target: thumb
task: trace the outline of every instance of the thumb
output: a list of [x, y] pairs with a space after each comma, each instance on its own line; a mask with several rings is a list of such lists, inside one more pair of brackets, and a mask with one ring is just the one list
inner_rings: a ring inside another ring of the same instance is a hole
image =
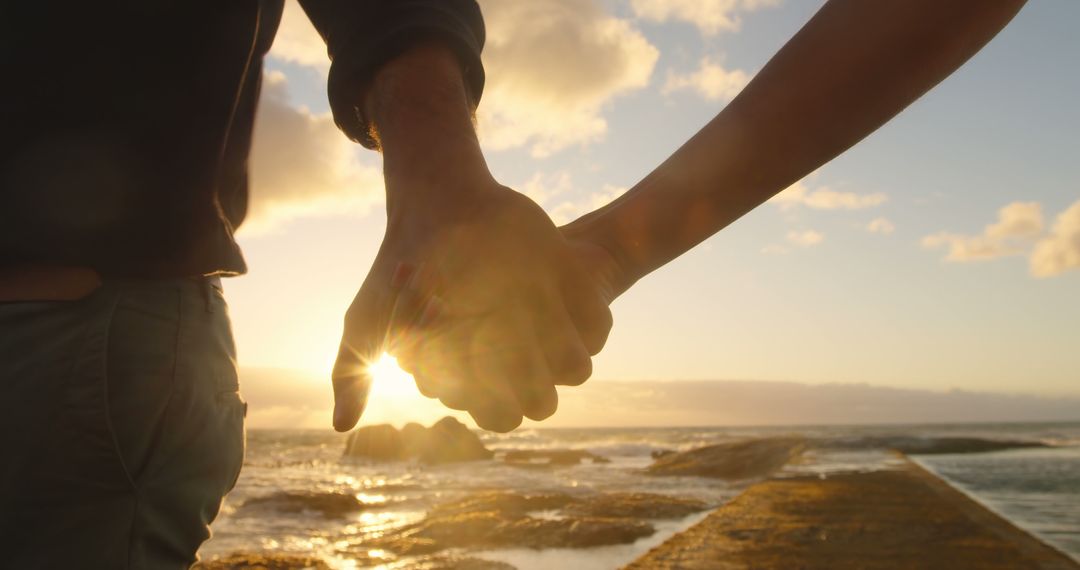
[[385, 334], [373, 314], [361, 316], [355, 320], [347, 317], [344, 332], [332, 373], [332, 381], [334, 393], [334, 405], [333, 424], [336, 431], [343, 432], [352, 429], [357, 423], [366, 405], [371, 383], [371, 378], [368, 368], [380, 355], [380, 343]]
[[334, 428], [340, 432], [348, 431], [356, 425], [366, 405], [372, 381], [370, 367], [394, 344], [391, 332], [392, 327], [402, 328], [403, 324], [414, 321], [425, 314], [420, 295], [409, 285], [417, 269], [408, 263], [400, 263], [390, 281], [391, 294], [380, 303], [380, 295], [365, 285], [346, 314], [344, 329], [338, 355], [333, 368], [332, 375], [335, 402], [333, 420]]

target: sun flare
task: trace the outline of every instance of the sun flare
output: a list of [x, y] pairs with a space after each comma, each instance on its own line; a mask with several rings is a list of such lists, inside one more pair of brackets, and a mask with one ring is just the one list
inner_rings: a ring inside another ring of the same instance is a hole
[[412, 421], [427, 425], [446, 415], [454, 415], [461, 419], [467, 416], [447, 409], [437, 400], [427, 398], [420, 394], [411, 375], [399, 367], [396, 358], [385, 353], [367, 367], [372, 381], [368, 404], [362, 419], [363, 423], [388, 423], [399, 425]]
[[382, 394], [390, 396], [397, 396], [418, 395], [413, 376], [400, 368], [395, 357], [384, 352], [377, 361], [368, 366], [368, 371], [372, 380], [372, 392], [376, 394]]

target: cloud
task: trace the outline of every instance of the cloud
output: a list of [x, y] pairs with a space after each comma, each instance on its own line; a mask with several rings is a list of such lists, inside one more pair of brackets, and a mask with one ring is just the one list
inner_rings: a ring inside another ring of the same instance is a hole
[[364, 164], [359, 160], [362, 149], [345, 138], [335, 126], [329, 114], [315, 114], [303, 107], [294, 107], [289, 104], [286, 76], [278, 71], [266, 74], [256, 121], [252, 153], [250, 221], [244, 225], [244, 232], [265, 230], [278, 222], [295, 216], [328, 213], [364, 213], [371, 206], [383, 201], [384, 189], [380, 168]]
[[895, 230], [895, 225], [890, 220], [880, 217], [872, 220], [864, 227], [869, 233], [892, 234]]
[[835, 210], [839, 209], [854, 210], [875, 207], [887, 201], [887, 196], [883, 193], [859, 194], [851, 192], [836, 191], [824, 185], [811, 189], [803, 181], [799, 181], [772, 197], [769, 201], [786, 210], [799, 206], [804, 206], [812, 209], [825, 210]]
[[1019, 238], [1033, 238], [1039, 236], [1043, 230], [1043, 217], [1040, 204], [1035, 202], [1014, 202], [1004, 207], [999, 210], [999, 218], [997, 222], [986, 227], [985, 234], [988, 238], [996, 239]]
[[763, 8], [777, 5], [780, 0], [631, 0], [631, 8], [637, 17], [654, 22], [680, 21], [694, 24], [703, 35], [714, 35], [723, 31], [730, 32], [738, 31], [741, 27], [741, 14], [751, 12]]
[[325, 73], [329, 71], [330, 62], [324, 42], [306, 16], [298, 2], [290, 0], [285, 2], [283, 15], [269, 55], [284, 61], [315, 68]]
[[980, 235], [962, 235], [943, 231], [923, 237], [921, 244], [928, 249], [947, 248], [947, 253], [944, 260], [952, 262], [968, 262], [992, 259], [1005, 256], [1024, 254], [1031, 243], [1043, 232], [1043, 221], [1040, 204], [1032, 202], [1015, 202], [1002, 207], [998, 212], [998, 220], [994, 223], [986, 226]]
[[797, 231], [792, 230], [788, 232], [786, 237], [788, 242], [799, 247], [811, 247], [819, 244], [824, 241], [824, 234], [813, 230]]
[[1057, 216], [1051, 231], [1048, 235], [1036, 243], [1030, 257], [1030, 269], [1032, 274], [1037, 277], [1045, 277], [1056, 276], [1069, 269], [1080, 269], [1080, 199]]
[[608, 184], [603, 185], [599, 190], [589, 193], [576, 192], [570, 174], [564, 170], [552, 173], [536, 173], [526, 182], [517, 186], [516, 189], [530, 198], [545, 209], [555, 224], [560, 225], [570, 222], [584, 214], [597, 209], [609, 203], [625, 192], [627, 188]]
[[[528, 147], [534, 156], [544, 157], [569, 146], [600, 141], [608, 130], [603, 108], [614, 98], [648, 86], [659, 52], [629, 21], [606, 14], [595, 0], [538, 0], [527, 2], [510, 2], [503, 0], [481, 0], [487, 31], [487, 42], [482, 56], [488, 80], [477, 116], [481, 140], [486, 148], [496, 150]], [[281, 26], [270, 53], [272, 57], [327, 72], [329, 65], [325, 45], [296, 2], [287, 2]]]
[[483, 56], [488, 82], [478, 113], [478, 122], [481, 139], [485, 146], [495, 150], [528, 146], [534, 156], [545, 156], [569, 146], [589, 143], [601, 139], [607, 131], [607, 123], [602, 114], [605, 105], [617, 96], [638, 90], [648, 85], [659, 52], [630, 22], [607, 14], [592, 0], [539, 0], [527, 2], [509, 2], [505, 0], [487, 0], [481, 2], [488, 29], [487, 42]]
[[729, 71], [719, 63], [705, 56], [700, 62], [699, 67], [696, 71], [685, 74], [679, 74], [669, 70], [666, 82], [662, 90], [665, 95], [682, 90], [692, 90], [709, 100], [731, 100], [741, 91], [749, 81], [751, 76], [747, 72], [737, 69]]

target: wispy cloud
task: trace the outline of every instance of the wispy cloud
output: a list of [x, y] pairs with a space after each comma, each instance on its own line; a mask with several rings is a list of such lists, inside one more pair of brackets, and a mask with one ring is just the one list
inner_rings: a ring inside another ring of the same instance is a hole
[[701, 59], [698, 69], [692, 72], [682, 74], [669, 70], [665, 84], [662, 90], [664, 95], [683, 90], [690, 90], [709, 100], [731, 100], [743, 89], [752, 76], [741, 69], [727, 70], [717, 61], [707, 56]]
[[886, 234], [892, 234], [895, 230], [895, 224], [888, 219], [881, 217], [871, 220], [865, 227], [866, 231], [871, 233]]
[[788, 231], [785, 237], [787, 245], [777, 244], [771, 244], [767, 245], [761, 249], [761, 253], [768, 255], [786, 255], [792, 252], [793, 248], [797, 248], [801, 249], [813, 247], [822, 243], [825, 239], [825, 235], [818, 231], [809, 229], [807, 230], [794, 230]]
[[986, 226], [980, 235], [966, 235], [943, 231], [923, 237], [922, 246], [929, 249], [945, 248], [947, 252], [944, 260], [951, 262], [968, 262], [992, 259], [1005, 256], [1024, 254], [1043, 230], [1043, 218], [1040, 204], [1032, 202], [1013, 202], [999, 209], [997, 221]]
[[810, 247], [818, 245], [824, 241], [825, 236], [820, 232], [812, 230], [797, 231], [793, 230], [788, 232], [786, 238], [789, 243], [801, 247]]
[[779, 4], [779, 0], [631, 0], [631, 8], [637, 17], [654, 22], [681, 21], [695, 25], [703, 35], [715, 35], [721, 32], [729, 32], [738, 31], [742, 25], [741, 15], [750, 12]]
[[626, 191], [625, 187], [606, 184], [597, 190], [583, 192], [576, 189], [568, 172], [558, 171], [553, 173], [536, 173], [529, 180], [517, 186], [517, 190], [529, 197], [548, 212], [555, 224], [563, 224], [571, 221], [584, 214], [599, 208], [612, 201]]
[[769, 201], [782, 209], [786, 210], [801, 206], [818, 210], [856, 210], [874, 207], [883, 204], [889, 198], [883, 193], [860, 194], [852, 192], [838, 191], [826, 186], [811, 188], [803, 181], [799, 181], [773, 197]]

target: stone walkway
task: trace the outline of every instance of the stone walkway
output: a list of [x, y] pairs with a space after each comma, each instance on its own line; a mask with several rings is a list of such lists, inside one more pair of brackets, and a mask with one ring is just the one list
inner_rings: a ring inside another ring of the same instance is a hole
[[753, 486], [695, 526], [661, 544], [627, 567], [634, 570], [696, 569], [723, 570], [897, 569], [1080, 570], [1078, 563], [1001, 518], [910, 461], [905, 468], [891, 471], [838, 475], [823, 479], [812, 477], [771, 480]]

